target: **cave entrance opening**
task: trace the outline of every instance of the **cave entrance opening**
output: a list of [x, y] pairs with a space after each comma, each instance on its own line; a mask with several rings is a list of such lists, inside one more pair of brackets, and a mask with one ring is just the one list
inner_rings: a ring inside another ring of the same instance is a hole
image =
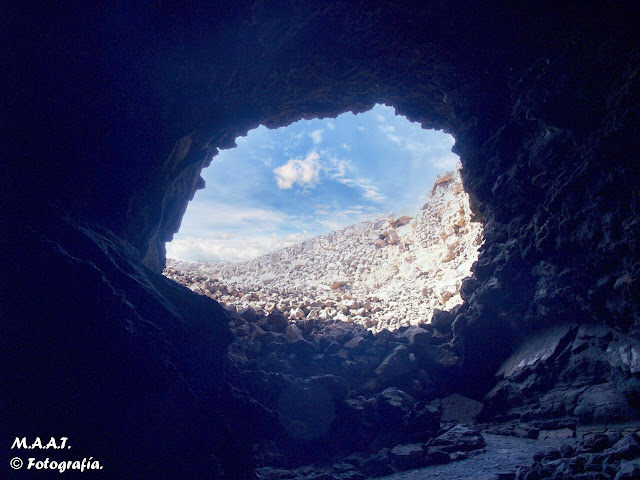
[[449, 310], [461, 302], [459, 291], [462, 280], [468, 276], [482, 238], [482, 226], [471, 221], [470, 206], [459, 176], [459, 158], [451, 152], [455, 139], [442, 131], [428, 130], [396, 113], [393, 108], [379, 104], [363, 114], [344, 113], [335, 118], [304, 120], [273, 130], [261, 126], [236, 139], [236, 148], [219, 151], [203, 174], [207, 187], [197, 193], [184, 215], [181, 230], [167, 246], [168, 261], [165, 274], [197, 292], [212, 297], [233, 311], [250, 309], [259, 314], [282, 313], [287, 322], [317, 319], [358, 323], [375, 331], [428, 322], [435, 309]]

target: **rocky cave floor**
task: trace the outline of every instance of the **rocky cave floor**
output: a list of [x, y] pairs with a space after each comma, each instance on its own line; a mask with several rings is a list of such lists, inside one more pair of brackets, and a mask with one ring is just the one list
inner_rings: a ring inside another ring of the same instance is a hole
[[[451, 345], [453, 313], [437, 313], [432, 323], [375, 333], [353, 323], [318, 321], [291, 322], [277, 311], [265, 316], [248, 309], [230, 315], [230, 326], [237, 339], [229, 348], [230, 357], [239, 370], [237, 387], [244, 390], [274, 414], [273, 437], [255, 448], [260, 479], [361, 479], [379, 477], [394, 479], [539, 479], [543, 478], [610, 479], [640, 478], [640, 424], [628, 421], [634, 413], [611, 382], [601, 378], [595, 388], [585, 376], [613, 363], [612, 350], [632, 352], [638, 347], [603, 327], [558, 327], [528, 342], [507, 361], [499, 373], [497, 386], [479, 401], [455, 393], [457, 359]], [[633, 355], [620, 359], [621, 370], [638, 369]], [[626, 376], [626, 381], [634, 384], [638, 375]], [[536, 387], [547, 392], [535, 398]]]
[[563, 478], [606, 479], [640, 478], [640, 427], [638, 423], [640, 398], [640, 341], [604, 325], [558, 323], [525, 340], [496, 372], [494, 383], [476, 391], [460, 369], [463, 353], [453, 337], [454, 322], [460, 308], [459, 290], [463, 279], [468, 276], [482, 238], [482, 227], [471, 220], [470, 208], [458, 172], [449, 172], [437, 178], [427, 202], [414, 218], [381, 219], [352, 226], [263, 256], [250, 262], [209, 264], [170, 261], [164, 275], [193, 290], [224, 305], [235, 340], [229, 348], [229, 356], [237, 371], [231, 374], [237, 388], [272, 413], [267, 440], [256, 446], [255, 455], [260, 479], [359, 479], [386, 476], [393, 479], [447, 478], [454, 479], [520, 479]]

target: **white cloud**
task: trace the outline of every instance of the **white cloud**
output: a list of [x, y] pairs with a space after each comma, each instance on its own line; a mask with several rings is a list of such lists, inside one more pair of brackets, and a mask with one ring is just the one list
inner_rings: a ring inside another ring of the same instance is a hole
[[337, 178], [337, 181], [343, 184], [351, 187], [358, 188], [364, 190], [363, 196], [368, 199], [375, 201], [380, 202], [386, 199], [386, 196], [379, 192], [379, 188], [373, 184], [369, 179], [361, 178], [352, 179], [350, 178]]
[[226, 232], [227, 233], [219, 233], [214, 235], [214, 238], [217, 239], [228, 240], [234, 238], [235, 236], [234, 234]]
[[367, 128], [361, 125], [359, 125], [358, 127], [357, 125], [357, 130], [361, 132], [363, 132], [367, 130]]
[[378, 113], [377, 115], [376, 113], [376, 117], [377, 121], [382, 122], [386, 121], [385, 120], [385, 118], [382, 114]]
[[408, 141], [405, 146], [406, 149], [411, 152], [418, 155], [429, 152], [433, 149], [432, 145], [414, 141]]
[[317, 223], [324, 226], [328, 228], [332, 231], [334, 230], [338, 230], [344, 226], [344, 225], [339, 222], [327, 220], [317, 220]]
[[452, 153], [449, 155], [433, 159], [432, 161], [433, 165], [439, 168], [450, 170], [457, 169], [459, 162], [459, 157]]
[[364, 190], [364, 197], [376, 201], [382, 201], [386, 199], [387, 197], [379, 192], [377, 187], [376, 187], [372, 185], [361, 185]]
[[329, 122], [328, 121], [327, 126], [330, 130], [334, 130], [335, 128], [335, 124], [333, 122]]
[[321, 129], [317, 129], [319, 130], [315, 130], [309, 134], [312, 139], [314, 144], [317, 145], [321, 143], [322, 142], [322, 138], [323, 130]]
[[349, 144], [345, 143], [344, 142], [342, 146], [346, 151], [350, 152], [351, 150], [351, 146]]
[[346, 170], [346, 164], [344, 160], [339, 160], [336, 166], [336, 170], [333, 175], [335, 177], [344, 177]]
[[257, 207], [247, 206], [239, 206], [220, 202], [200, 201], [197, 199], [191, 202], [183, 220], [183, 224], [197, 225], [197, 231], [193, 228], [185, 232], [183, 227], [179, 232], [189, 235], [199, 234], [200, 231], [211, 231], [212, 228], [219, 232], [224, 227], [233, 226], [237, 226], [241, 224], [248, 224], [253, 225], [259, 222], [270, 225], [284, 223], [289, 218], [281, 212]]
[[[347, 171], [351, 169], [351, 165], [349, 160], [340, 159], [334, 156], [330, 156], [323, 162], [322, 169], [323, 173], [327, 175], [333, 179], [344, 177]], [[326, 152], [327, 154], [330, 152]]]
[[401, 142], [401, 138], [396, 135], [390, 134], [388, 134], [386, 135], [388, 139], [396, 143], [400, 143]]
[[332, 210], [330, 214], [331, 218], [319, 218], [315, 219], [316, 223], [330, 230], [338, 230], [347, 227], [356, 223], [376, 218], [380, 218], [388, 214], [371, 206], [359, 205], [355, 205], [343, 210]]
[[189, 237], [177, 239], [167, 244], [167, 257], [185, 261], [237, 261], [248, 260], [277, 249], [287, 247], [307, 239], [310, 235], [306, 231], [281, 236], [274, 232], [270, 235], [248, 236], [228, 238]]
[[378, 128], [381, 132], [386, 133], [390, 133], [395, 132], [395, 127], [392, 125], [378, 125]]
[[300, 157], [290, 159], [287, 163], [273, 170], [276, 177], [277, 183], [279, 189], [290, 189], [294, 184], [314, 186], [318, 182], [320, 168], [319, 159], [319, 155], [315, 152], [311, 152], [303, 159]]

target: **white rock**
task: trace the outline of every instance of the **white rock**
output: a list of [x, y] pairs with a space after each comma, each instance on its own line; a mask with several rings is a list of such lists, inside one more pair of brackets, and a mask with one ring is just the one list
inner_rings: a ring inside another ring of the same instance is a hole
[[247, 262], [207, 263], [191, 263], [168, 260], [165, 275], [197, 292], [209, 295], [230, 308], [249, 307], [266, 314], [277, 308], [287, 317], [297, 320], [305, 318], [337, 319], [362, 323], [375, 331], [428, 321], [435, 307], [449, 309], [462, 301], [459, 290], [463, 278], [467, 277], [483, 239], [481, 224], [470, 221], [471, 215], [467, 194], [463, 190], [458, 172], [449, 172], [438, 177], [430, 191], [429, 200], [413, 218], [408, 215], [364, 222], [307, 240], [300, 244], [272, 252]]

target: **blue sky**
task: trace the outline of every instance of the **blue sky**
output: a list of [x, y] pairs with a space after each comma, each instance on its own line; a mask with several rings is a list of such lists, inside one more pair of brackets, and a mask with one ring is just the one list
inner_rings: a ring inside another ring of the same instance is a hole
[[416, 211], [425, 201], [434, 178], [438, 173], [455, 168], [458, 157], [450, 151], [454, 141], [453, 137], [440, 131], [423, 130], [420, 125], [395, 114], [393, 107], [376, 105], [371, 111], [356, 115], [349, 112], [332, 119], [301, 120], [289, 126], [271, 130], [261, 126], [236, 139], [237, 148], [220, 151], [202, 175], [206, 182], [206, 188], [197, 192], [183, 219], [181, 228], [167, 248], [168, 258], [196, 261], [247, 260], [269, 251], [299, 242], [306, 238], [344, 227], [365, 219], [381, 217], [390, 214]]

